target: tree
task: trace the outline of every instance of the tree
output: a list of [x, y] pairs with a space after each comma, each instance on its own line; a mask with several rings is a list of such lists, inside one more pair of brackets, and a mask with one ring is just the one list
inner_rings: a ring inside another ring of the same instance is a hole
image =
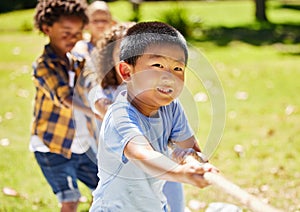
[[37, 0], [12, 0], [8, 1], [2, 0], [4, 1], [0, 1], [0, 13], [7, 12], [15, 10], [23, 9], [27, 9], [34, 8], [36, 6], [37, 2]]
[[267, 22], [268, 20], [266, 14], [266, 0], [255, 0], [255, 16], [257, 21], [262, 22]]
[[138, 22], [140, 18], [140, 4], [141, 4], [143, 0], [130, 0], [131, 4], [132, 4], [133, 12], [133, 18], [132, 16], [131, 21]]

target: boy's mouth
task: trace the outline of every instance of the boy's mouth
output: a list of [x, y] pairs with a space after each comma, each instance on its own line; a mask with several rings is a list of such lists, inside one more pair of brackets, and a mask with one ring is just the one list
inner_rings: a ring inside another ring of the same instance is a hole
[[162, 93], [167, 94], [169, 94], [173, 92], [173, 89], [171, 88], [162, 88], [158, 87], [157, 90]]

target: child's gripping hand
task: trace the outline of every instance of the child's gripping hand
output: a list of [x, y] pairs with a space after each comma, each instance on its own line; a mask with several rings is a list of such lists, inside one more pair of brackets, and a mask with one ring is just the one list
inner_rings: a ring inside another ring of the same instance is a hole
[[[208, 172], [218, 172], [218, 170], [212, 165], [208, 163], [201, 163], [194, 159], [186, 161], [184, 164], [183, 163], [180, 167], [180, 173], [181, 173], [180, 177], [184, 179], [180, 179], [181, 182], [187, 183], [195, 186], [201, 188], [207, 187], [207, 186], [211, 184], [205, 179], [204, 174]], [[189, 160], [190, 159], [193, 157], [189, 156]]]
[[[187, 155], [184, 160], [184, 163], [194, 164], [202, 167], [201, 168], [197, 173], [202, 175], [206, 173], [207, 172], [219, 173], [219, 169], [218, 169], [213, 165], [207, 162], [208, 161], [204, 162], [203, 163], [203, 159], [197, 154], [197, 156], [195, 157], [192, 155]], [[196, 153], [198, 153], [197, 151]]]
[[184, 164], [185, 162], [185, 158], [188, 156], [196, 157], [197, 156], [195, 150], [191, 148], [184, 149], [182, 148], [178, 148], [178, 147], [174, 149], [171, 156], [172, 156], [172, 159], [179, 164]]
[[180, 175], [180, 177], [185, 178], [180, 182], [183, 182], [191, 184], [200, 188], [203, 188], [211, 184], [204, 177], [205, 173], [209, 172], [214, 173], [218, 173], [219, 171], [216, 167], [209, 163], [207, 158], [203, 153], [195, 151], [195, 149], [191, 148], [181, 148], [172, 142], [169, 142], [168, 146], [172, 152], [171, 154], [172, 160], [176, 162], [182, 166], [177, 167], [182, 170], [179, 171]]
[[177, 147], [174, 150], [173, 148], [172, 156], [171, 154], [173, 160], [176, 162], [180, 164], [184, 163], [185, 159], [189, 156], [193, 157], [198, 161], [202, 163], [207, 163], [208, 161], [207, 157], [205, 155], [200, 152], [196, 152], [193, 148], [187, 148], [185, 149]]

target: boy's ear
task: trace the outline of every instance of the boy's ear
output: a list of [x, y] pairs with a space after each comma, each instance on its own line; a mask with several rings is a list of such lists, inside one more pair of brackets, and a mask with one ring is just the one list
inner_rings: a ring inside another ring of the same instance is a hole
[[127, 63], [123, 61], [121, 61], [118, 66], [118, 70], [120, 75], [125, 82], [129, 81], [131, 76], [132, 66]]
[[48, 25], [44, 24], [42, 26], [42, 30], [44, 34], [48, 35], [50, 28]]

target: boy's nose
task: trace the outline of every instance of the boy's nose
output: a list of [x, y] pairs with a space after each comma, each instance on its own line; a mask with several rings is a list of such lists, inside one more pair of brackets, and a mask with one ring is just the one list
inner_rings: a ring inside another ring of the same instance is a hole
[[174, 78], [170, 71], [166, 70], [167, 71], [163, 71], [165, 72], [161, 75], [160, 80], [166, 84], [169, 84], [167, 85], [174, 83]]
[[75, 33], [73, 34], [69, 34], [68, 39], [71, 41], [75, 41], [76, 42], [80, 40], [82, 40], [83, 36], [82, 33]]
[[73, 36], [75, 35], [71, 36], [70, 35], [69, 41], [73, 43], [75, 43], [79, 41], [80, 40], [82, 39], [78, 36]]
[[165, 68], [165, 70], [163, 71], [170, 73], [171, 73], [171, 69], [169, 68]]

